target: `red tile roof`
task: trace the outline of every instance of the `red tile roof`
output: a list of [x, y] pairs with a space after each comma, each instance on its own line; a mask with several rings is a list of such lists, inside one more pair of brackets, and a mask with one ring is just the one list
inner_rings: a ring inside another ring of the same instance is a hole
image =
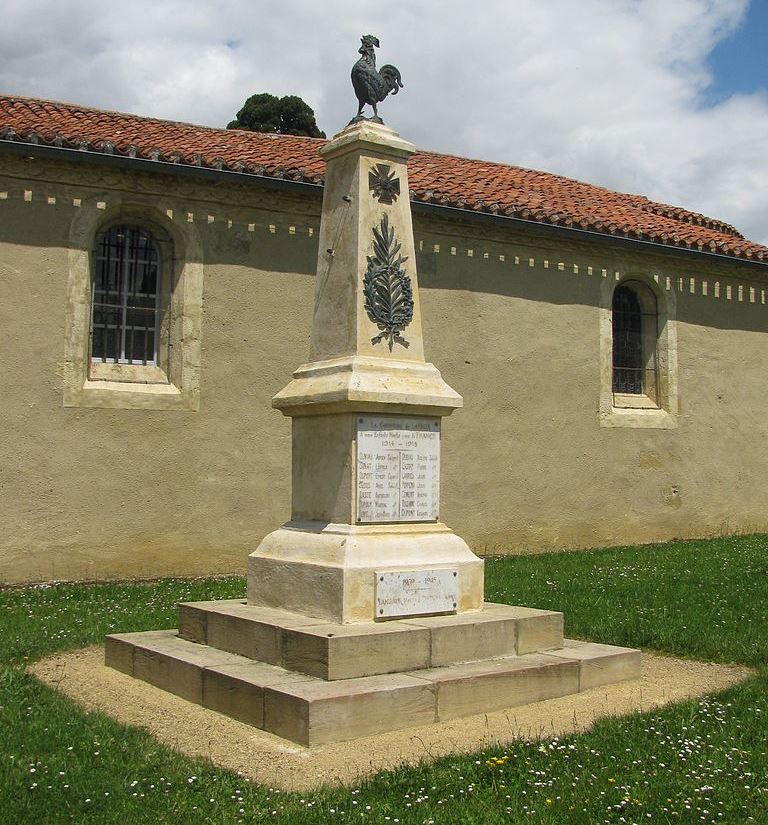
[[[624, 194], [556, 175], [506, 165], [420, 151], [408, 162], [412, 200], [637, 239], [730, 256], [768, 262], [768, 248], [748, 241], [731, 226], [690, 211], [654, 202], [640, 195]], [[316, 152], [323, 141], [318, 139], [210, 128], [31, 98], [0, 96], [0, 141], [16, 141], [90, 150], [109, 154], [241, 172], [268, 177], [323, 184], [325, 165]]]

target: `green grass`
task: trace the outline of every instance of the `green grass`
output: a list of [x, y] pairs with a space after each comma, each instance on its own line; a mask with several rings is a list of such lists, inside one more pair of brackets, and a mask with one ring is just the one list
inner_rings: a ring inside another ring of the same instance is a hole
[[0, 823], [234, 823], [238, 822], [493, 823], [768, 823], [768, 536], [750, 536], [578, 553], [488, 560], [487, 598], [564, 611], [569, 635], [717, 661], [741, 662], [758, 668], [757, 677], [717, 696], [690, 701], [652, 713], [600, 721], [591, 732], [543, 742], [517, 742], [505, 750], [442, 759], [430, 765], [381, 773], [353, 788], [294, 794], [259, 787], [232, 773], [174, 753], [141, 730], [124, 728], [99, 713], [86, 713], [26, 673], [26, 663], [47, 654], [100, 641], [105, 633], [174, 626], [177, 601], [240, 596], [244, 591], [244, 580], [167, 580], [145, 584], [61, 585], [0, 591]]
[[721, 662], [737, 662], [755, 666], [768, 664], [768, 536], [755, 535], [590, 551], [586, 553], [564, 553], [522, 557], [515, 559], [493, 558], [486, 561], [486, 598], [490, 601], [526, 604], [565, 612], [567, 634], [574, 637], [598, 639], [603, 642], [665, 651], [684, 657]]

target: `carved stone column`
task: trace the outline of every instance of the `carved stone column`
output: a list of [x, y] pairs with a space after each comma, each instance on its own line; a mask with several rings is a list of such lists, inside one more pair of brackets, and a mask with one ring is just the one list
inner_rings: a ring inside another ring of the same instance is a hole
[[406, 162], [415, 148], [386, 126], [362, 120], [347, 127], [320, 151], [328, 163], [321, 222], [310, 362], [297, 368], [292, 380], [273, 400], [273, 406], [292, 418], [292, 519], [266, 538], [248, 560], [248, 603], [301, 613], [335, 622], [362, 622], [391, 617], [481, 610], [483, 599], [483, 563], [439, 518], [440, 419], [462, 405], [462, 398], [444, 382], [437, 368], [425, 362]]

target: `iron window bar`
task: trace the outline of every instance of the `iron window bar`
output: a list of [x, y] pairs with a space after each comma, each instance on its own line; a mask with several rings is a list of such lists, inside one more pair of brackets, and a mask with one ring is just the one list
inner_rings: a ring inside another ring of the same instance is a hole
[[658, 330], [657, 325], [658, 321], [656, 312], [643, 311], [639, 297], [633, 289], [627, 286], [618, 286], [614, 292], [612, 304], [612, 390], [614, 394], [646, 395], [656, 401], [657, 395], [656, 343]]
[[157, 366], [160, 295], [159, 284], [160, 256], [157, 244], [151, 234], [136, 227], [122, 225], [111, 228], [99, 237], [95, 258], [95, 273], [92, 286], [91, 358], [92, 362], [151, 366]]

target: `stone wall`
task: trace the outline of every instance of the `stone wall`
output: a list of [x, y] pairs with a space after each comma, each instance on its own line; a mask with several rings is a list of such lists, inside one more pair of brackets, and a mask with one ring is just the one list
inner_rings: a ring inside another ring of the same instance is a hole
[[[586, 246], [479, 235], [475, 227], [420, 225], [417, 232], [427, 355], [465, 399], [465, 408], [444, 421], [444, 516], [479, 553], [518, 552], [645, 542], [767, 529], [765, 466], [768, 425], [762, 412], [768, 398], [762, 368], [768, 353], [766, 286], [753, 270], [685, 258], [624, 251], [605, 245]], [[606, 331], [600, 317], [611, 280], [628, 276], [654, 284], [661, 302], [671, 313], [676, 410], [663, 427], [605, 426], [600, 408], [611, 379], [605, 373]]]
[[[290, 507], [290, 424], [269, 402], [308, 353], [321, 199], [236, 184], [196, 182], [176, 176], [147, 175], [0, 155], [0, 312], [2, 316], [0, 468], [4, 506], [0, 512], [0, 582], [38, 580], [244, 572], [246, 558], [263, 536], [288, 518]], [[626, 251], [605, 242], [576, 245], [492, 226], [417, 217], [415, 226], [426, 356], [465, 398], [465, 408], [443, 422], [443, 519], [481, 553], [537, 551], [768, 529], [763, 468], [766, 460], [766, 288], [756, 271], [731, 263]], [[115, 409], [63, 404], [74, 261], [105, 220], [144, 209], [166, 223], [172, 236], [203, 265], [198, 409]], [[665, 426], [609, 426], [605, 408], [605, 301], [617, 273], [649, 282], [670, 314], [677, 400]]]

